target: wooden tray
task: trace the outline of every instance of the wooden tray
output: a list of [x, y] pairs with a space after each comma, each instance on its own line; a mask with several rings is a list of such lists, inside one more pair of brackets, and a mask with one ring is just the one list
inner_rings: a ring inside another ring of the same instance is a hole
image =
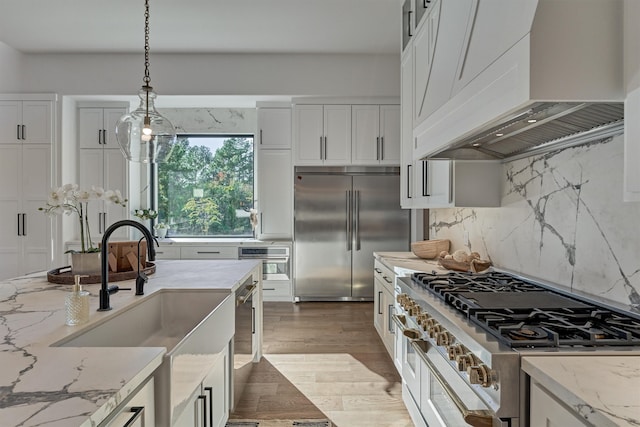
[[[66, 266], [47, 271], [47, 278], [48, 282], [58, 284], [74, 284], [74, 275], [71, 271], [71, 266]], [[115, 282], [134, 279], [137, 277], [138, 271], [136, 270], [128, 270], [130, 271], [116, 272], [109, 272], [108, 276], [109, 282]], [[100, 274], [81, 277], [80, 284], [94, 284], [101, 283], [101, 274]], [[155, 273], [156, 269], [155, 263], [150, 262], [146, 262], [145, 268], [140, 271], [148, 275]]]

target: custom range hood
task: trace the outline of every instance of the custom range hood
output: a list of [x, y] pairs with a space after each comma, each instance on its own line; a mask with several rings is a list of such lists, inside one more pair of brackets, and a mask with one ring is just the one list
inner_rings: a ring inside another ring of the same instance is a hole
[[[467, 27], [467, 40], [461, 45], [457, 71], [450, 100], [415, 129], [417, 154], [423, 158], [510, 160], [609, 137], [623, 132], [624, 104], [622, 49], [622, 0], [523, 0], [529, 7], [518, 7], [508, 0], [479, 0], [469, 15]], [[496, 43], [506, 45], [506, 50], [491, 49], [492, 36]], [[525, 28], [518, 34], [516, 25]], [[513, 41], [509, 46], [509, 36]]]

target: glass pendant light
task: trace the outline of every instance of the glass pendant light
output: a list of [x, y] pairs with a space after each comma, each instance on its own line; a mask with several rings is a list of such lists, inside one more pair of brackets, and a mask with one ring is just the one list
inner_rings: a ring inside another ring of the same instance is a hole
[[139, 93], [140, 104], [137, 109], [121, 117], [116, 124], [116, 137], [126, 158], [130, 161], [144, 163], [161, 163], [167, 160], [175, 143], [176, 135], [173, 125], [155, 109], [154, 103], [156, 94], [150, 85], [149, 64], [149, 1], [145, 0], [145, 74], [143, 80], [143, 85]]

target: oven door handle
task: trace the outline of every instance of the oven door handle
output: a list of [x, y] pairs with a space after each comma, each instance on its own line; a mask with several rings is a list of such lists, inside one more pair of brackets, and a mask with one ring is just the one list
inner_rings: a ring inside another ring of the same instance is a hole
[[415, 340], [410, 343], [423, 362], [426, 364], [430, 372], [440, 385], [448, 396], [452, 401], [460, 412], [465, 422], [474, 427], [491, 427], [493, 424], [493, 415], [490, 411], [484, 410], [469, 410], [466, 406], [433, 364], [426, 355], [421, 344], [428, 346], [431, 344], [427, 341]]
[[243, 304], [255, 293], [257, 289], [256, 285], [252, 284], [245, 287], [247, 291], [244, 295], [237, 297], [237, 305], [239, 305]]
[[278, 262], [288, 262], [289, 260], [289, 258], [288, 257], [276, 258], [270, 257], [272, 258], [262, 258], [263, 262], [263, 263]]

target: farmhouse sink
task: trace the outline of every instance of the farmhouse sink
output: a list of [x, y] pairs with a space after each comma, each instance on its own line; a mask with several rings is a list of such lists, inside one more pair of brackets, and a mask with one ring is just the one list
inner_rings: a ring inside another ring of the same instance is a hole
[[169, 425], [183, 410], [189, 398], [209, 372], [218, 354], [226, 348], [235, 332], [235, 303], [234, 294], [227, 291], [199, 290], [180, 290], [169, 289], [162, 290], [143, 298], [95, 325], [90, 326], [57, 342], [52, 346], [73, 347], [166, 347], [167, 351], [160, 366], [154, 374], [155, 385], [157, 421], [162, 425]]

